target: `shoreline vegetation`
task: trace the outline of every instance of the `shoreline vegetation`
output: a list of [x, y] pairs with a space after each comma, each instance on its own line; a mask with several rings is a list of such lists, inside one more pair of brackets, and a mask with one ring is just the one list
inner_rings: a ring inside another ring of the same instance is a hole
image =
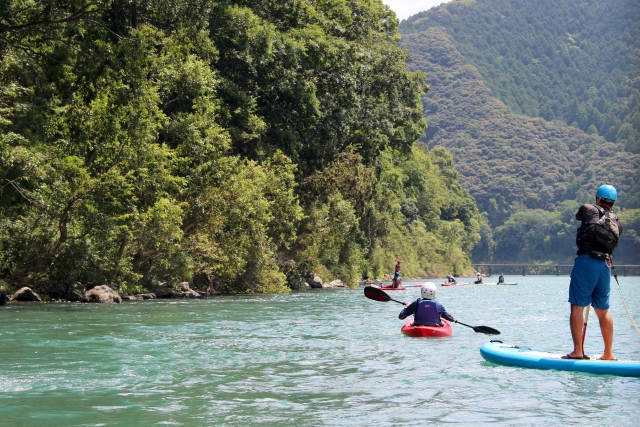
[[398, 46], [398, 19], [381, 1], [296, 2], [296, 7], [274, 0], [258, 2], [175, 0], [141, 2], [96, 0], [75, 2], [35, 3], [26, 9], [11, 1], [0, 14], [0, 275], [9, 294], [26, 287], [49, 299], [83, 298], [90, 290], [86, 284], [112, 285], [122, 296], [155, 293], [162, 283], [178, 293], [181, 282], [213, 294], [281, 293], [306, 287], [306, 278], [317, 276], [354, 283], [363, 277], [382, 277], [401, 258], [408, 277], [471, 273], [470, 251], [480, 238], [481, 216], [472, 197], [460, 185], [451, 153], [416, 142], [426, 129], [420, 98], [428, 89], [424, 73], [407, 71], [408, 54]]

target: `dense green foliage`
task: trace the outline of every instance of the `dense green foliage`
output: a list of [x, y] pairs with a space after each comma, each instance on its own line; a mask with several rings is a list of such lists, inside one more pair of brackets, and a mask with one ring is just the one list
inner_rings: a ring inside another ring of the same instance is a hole
[[[430, 124], [424, 141], [430, 148], [443, 147], [453, 154], [463, 187], [473, 195], [486, 220], [479, 230], [483, 240], [474, 248], [473, 261], [568, 262], [575, 254], [575, 230], [578, 226], [572, 217], [558, 220], [556, 211], [569, 202], [575, 205], [591, 202], [596, 188], [604, 182], [617, 186], [620, 197], [616, 207], [630, 210], [620, 216], [631, 215], [640, 205], [640, 155], [629, 151], [629, 139], [610, 142], [595, 133], [589, 134], [558, 120], [550, 121], [510, 113], [509, 100], [495, 98], [503, 91], [511, 90], [508, 85], [490, 89], [486, 82], [492, 78], [495, 86], [499, 72], [485, 70], [473, 54], [462, 55], [458, 36], [465, 40], [470, 30], [488, 35], [511, 27], [492, 25], [491, 19], [479, 30], [483, 15], [470, 16], [468, 11], [485, 4], [481, 2], [453, 2], [407, 20], [401, 44], [408, 49], [413, 59], [408, 68], [425, 72], [431, 88], [423, 98], [425, 116]], [[625, 262], [640, 263], [640, 248], [632, 231], [638, 225], [626, 227], [616, 258]], [[520, 55], [528, 46], [515, 43], [521, 35], [514, 33], [494, 41], [495, 46], [510, 46], [505, 55]], [[531, 10], [526, 14], [533, 29], [539, 26], [541, 3], [513, 3], [512, 8]], [[517, 74], [517, 69], [504, 69], [502, 82], [510, 82]], [[620, 85], [618, 93], [625, 93], [625, 85]], [[522, 84], [527, 85], [534, 81], [533, 77]], [[537, 217], [546, 225], [540, 226]]]
[[606, 2], [591, 0], [516, 2], [509, 0], [479, 0], [474, 2], [455, 1], [440, 8], [418, 14], [401, 23], [402, 33], [413, 33], [439, 26], [445, 27], [454, 36], [454, 44], [467, 61], [477, 68], [494, 95], [507, 105], [509, 112], [544, 118], [548, 120], [560, 119], [590, 134], [598, 134], [611, 142], [622, 142], [628, 151], [640, 153], [640, 29], [640, 5], [637, 1], [621, 0]]
[[406, 55], [398, 46], [397, 19], [379, 0], [333, 0], [329, 1], [93, 0], [40, 1], [12, 0], [0, 8], [0, 277], [13, 286], [29, 285], [50, 295], [63, 296], [72, 282], [115, 281], [125, 293], [154, 288], [159, 281], [172, 283], [192, 279], [219, 292], [282, 292], [300, 286], [300, 278], [315, 271], [325, 279], [356, 280], [364, 274], [379, 276], [391, 271], [397, 257], [406, 258], [404, 274], [427, 275], [469, 270], [469, 252], [478, 238], [480, 218], [472, 197], [459, 185], [451, 156], [441, 148], [429, 153], [412, 145], [425, 129], [420, 104], [424, 75], [405, 70]]

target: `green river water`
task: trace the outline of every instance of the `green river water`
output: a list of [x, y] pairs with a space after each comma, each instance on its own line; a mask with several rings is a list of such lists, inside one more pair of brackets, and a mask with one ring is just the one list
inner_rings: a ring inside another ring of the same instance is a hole
[[[10, 304], [0, 310], [0, 426], [278, 426], [499, 425], [503, 426], [604, 425], [640, 425], [640, 379], [505, 367], [483, 361], [478, 347], [493, 338], [455, 324], [453, 337], [434, 339], [407, 338], [400, 333], [399, 304], [365, 299], [362, 286], [356, 289], [318, 290], [281, 295], [221, 297], [201, 300], [134, 301], [115, 305], [66, 304]], [[519, 281], [519, 286], [466, 287], [438, 287], [438, 299], [458, 320], [471, 325], [488, 325], [501, 331], [500, 340], [547, 351], [566, 352], [571, 350], [568, 322], [568, 276], [508, 276], [507, 281]], [[616, 324], [614, 350], [619, 359], [640, 360], [640, 337], [633, 328], [612, 279], [611, 312]], [[636, 323], [640, 323], [640, 277], [620, 277], [623, 294]], [[596, 317], [591, 315], [585, 347], [588, 354], [597, 355], [603, 348]], [[419, 297], [419, 288], [390, 293], [394, 299], [406, 301]]]

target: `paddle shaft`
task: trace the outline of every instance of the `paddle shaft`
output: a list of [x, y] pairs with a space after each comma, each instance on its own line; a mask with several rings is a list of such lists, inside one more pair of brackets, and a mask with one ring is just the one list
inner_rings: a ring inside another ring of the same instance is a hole
[[587, 327], [590, 310], [590, 303], [586, 308], [586, 313], [583, 325], [582, 334], [582, 347], [583, 355], [585, 354], [584, 351], [584, 342], [585, 340]]
[[454, 323], [462, 324], [460, 325], [466, 326], [470, 328], [474, 328], [474, 326], [468, 325], [459, 321], [455, 320], [457, 321]]
[[404, 302], [399, 301], [391, 298], [388, 299], [391, 301], [393, 301], [403, 305], [403, 306], [407, 304]]

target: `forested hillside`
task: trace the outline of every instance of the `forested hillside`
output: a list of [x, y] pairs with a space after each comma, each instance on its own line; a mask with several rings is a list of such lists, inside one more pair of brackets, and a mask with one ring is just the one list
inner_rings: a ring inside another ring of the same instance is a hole
[[[594, 189], [603, 182], [614, 184], [620, 192], [619, 208], [640, 208], [638, 193], [640, 157], [630, 145], [631, 138], [620, 138], [612, 142], [594, 132], [585, 132], [563, 121], [513, 114], [518, 110], [508, 104], [516, 99], [526, 105], [538, 103], [515, 96], [498, 99], [500, 95], [518, 89], [510, 82], [517, 81], [537, 94], [553, 89], [555, 96], [571, 98], [572, 90], [551, 84], [567, 73], [553, 74], [553, 68], [545, 69], [552, 77], [543, 88], [536, 80], [539, 73], [533, 62], [525, 63], [522, 59], [528, 45], [517, 44], [522, 32], [504, 21], [499, 25], [491, 20], [495, 13], [482, 8], [518, 10], [517, 16], [527, 16], [532, 39], [542, 17], [553, 14], [552, 8], [540, 13], [543, 3], [469, 2], [455, 1], [411, 18], [403, 24], [404, 34], [401, 43], [414, 59], [409, 64], [410, 69], [424, 71], [431, 88], [423, 98], [425, 116], [429, 124], [425, 141], [429, 147], [443, 146], [452, 153], [464, 187], [475, 197], [488, 222], [482, 229], [483, 239], [474, 251], [474, 260], [549, 262], [569, 261], [575, 252], [574, 239], [577, 224], [567, 212], [586, 202], [592, 202]], [[617, 257], [626, 262], [640, 263], [638, 231], [637, 209], [625, 214], [629, 220]], [[471, 50], [469, 33], [485, 40], [478, 49], [495, 62], [501, 54], [494, 49], [502, 49], [503, 57], [513, 57], [518, 66], [488, 69], [477, 58], [479, 52], [464, 54], [463, 49]], [[620, 85], [611, 92], [630, 95], [612, 101], [611, 105], [628, 106], [638, 93], [629, 93], [627, 85]], [[573, 63], [572, 77], [565, 80], [573, 86], [589, 80], [580, 78], [581, 67]], [[635, 68], [627, 67], [623, 80], [634, 77]], [[534, 75], [518, 77], [521, 70]], [[633, 118], [635, 113], [630, 112], [624, 116]], [[562, 60], [557, 57], [546, 65]]]
[[315, 1], [91, 0], [25, 2], [11, 0], [0, 9], [0, 276], [10, 288], [26, 285], [54, 297], [65, 297], [75, 282], [114, 282], [124, 294], [154, 288], [160, 281], [174, 284], [186, 279], [219, 292], [284, 292], [300, 286], [302, 278], [314, 273], [325, 279], [355, 280], [365, 275], [378, 278], [391, 271], [397, 257], [404, 260], [403, 274], [414, 277], [470, 271], [469, 251], [478, 240], [481, 218], [471, 195], [459, 184], [451, 155], [442, 148], [429, 151], [415, 140], [425, 133], [420, 98], [425, 91], [424, 74], [407, 72], [405, 52], [398, 47], [397, 19], [380, 1], [356, 0]]
[[627, 150], [636, 153], [640, 151], [640, 3], [632, 0], [616, 0], [608, 2], [585, 0], [518, 2], [511, 0], [481, 0], [477, 1], [455, 1], [436, 9], [418, 14], [401, 23], [401, 32], [405, 34], [417, 33], [426, 29], [441, 26], [454, 36], [454, 44], [467, 61], [477, 68], [494, 95], [505, 103], [510, 113], [519, 113], [548, 120], [560, 119], [590, 134], [599, 134], [609, 142], [623, 142]]

